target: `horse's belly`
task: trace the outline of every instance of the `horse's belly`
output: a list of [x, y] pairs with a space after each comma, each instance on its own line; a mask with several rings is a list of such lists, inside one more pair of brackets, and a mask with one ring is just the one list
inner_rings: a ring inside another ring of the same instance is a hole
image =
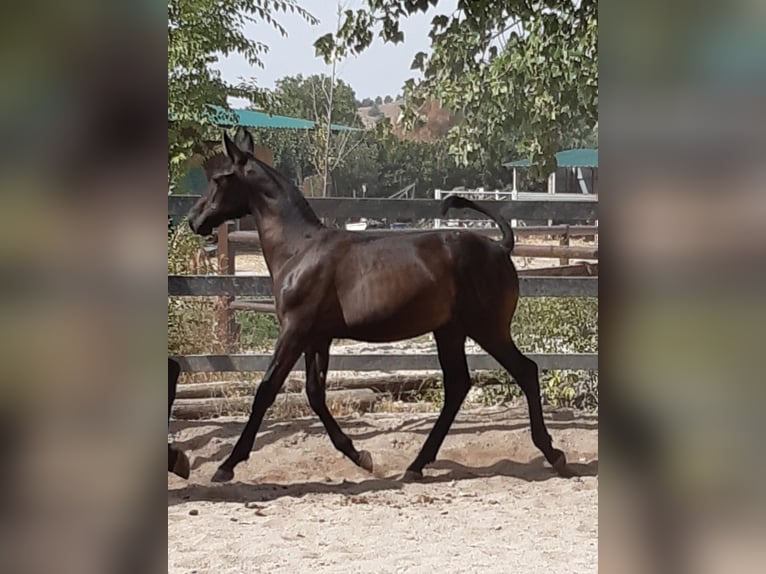
[[414, 337], [434, 330], [448, 322], [451, 315], [451, 294], [446, 291], [439, 291], [433, 284], [416, 289], [410, 284], [408, 289], [394, 289], [384, 283], [369, 282], [341, 299], [341, 308], [345, 324], [348, 330], [347, 337], [373, 341], [392, 341]]

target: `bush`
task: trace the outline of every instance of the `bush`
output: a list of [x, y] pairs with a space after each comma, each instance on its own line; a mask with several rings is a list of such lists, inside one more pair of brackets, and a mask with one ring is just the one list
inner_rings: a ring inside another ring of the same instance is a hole
[[235, 313], [236, 320], [240, 326], [240, 334], [239, 341], [241, 350], [259, 351], [265, 349], [272, 350], [279, 333], [279, 324], [275, 316], [270, 314], [256, 313], [245, 311], [239, 311]]
[[[168, 297], [168, 354], [175, 354], [179, 355], [208, 353], [219, 347], [214, 331], [214, 320], [215, 298], [202, 298]], [[185, 221], [170, 229], [168, 235], [168, 275], [206, 274], [215, 272], [215, 264], [207, 258], [203, 248], [203, 238], [192, 233]]]
[[[598, 300], [591, 298], [521, 298], [511, 328], [513, 338], [519, 348], [526, 353], [598, 353]], [[598, 371], [542, 371], [540, 375], [541, 392], [545, 403], [559, 407], [570, 407], [587, 410], [598, 411]], [[513, 385], [514, 390], [508, 392], [509, 396], [519, 396], [518, 386]]]

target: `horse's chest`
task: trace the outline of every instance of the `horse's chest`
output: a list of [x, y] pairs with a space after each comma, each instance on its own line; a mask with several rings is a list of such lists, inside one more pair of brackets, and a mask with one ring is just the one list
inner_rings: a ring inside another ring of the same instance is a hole
[[314, 268], [296, 268], [281, 274], [274, 280], [274, 293], [276, 306], [285, 311], [317, 306], [322, 301], [327, 290], [327, 276], [321, 269]]

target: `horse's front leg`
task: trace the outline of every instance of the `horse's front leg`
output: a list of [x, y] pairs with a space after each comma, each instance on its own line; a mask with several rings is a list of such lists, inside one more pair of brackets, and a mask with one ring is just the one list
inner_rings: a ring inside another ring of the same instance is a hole
[[228, 458], [222, 463], [212, 478], [212, 482], [228, 482], [234, 477], [234, 468], [241, 462], [248, 459], [254, 444], [255, 438], [267, 410], [273, 403], [287, 376], [304, 350], [306, 341], [305, 335], [296, 329], [292, 329], [285, 324], [276, 342], [275, 351], [264, 377], [255, 394], [252, 408], [249, 418], [241, 435]]
[[306, 369], [306, 390], [309, 403], [311, 407], [321, 420], [335, 448], [346, 456], [357, 465], [369, 472], [373, 471], [373, 462], [371, 454], [367, 451], [357, 451], [352, 441], [342, 430], [326, 404], [326, 381], [329, 359], [330, 341], [325, 341], [320, 344], [311, 346], [306, 349], [305, 357]]

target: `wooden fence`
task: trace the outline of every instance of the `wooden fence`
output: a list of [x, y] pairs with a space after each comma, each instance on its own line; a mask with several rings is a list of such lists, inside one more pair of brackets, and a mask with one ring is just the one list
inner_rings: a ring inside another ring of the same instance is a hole
[[[236, 275], [234, 265], [235, 246], [257, 243], [257, 233], [231, 231], [227, 224], [218, 229], [218, 247], [219, 267], [223, 274], [216, 276], [168, 276], [168, 295], [180, 297], [221, 297], [226, 303], [218, 322], [224, 325], [227, 336], [232, 336], [233, 310], [247, 309], [257, 312], [273, 312], [270, 302], [237, 301], [236, 297], [267, 298], [272, 297], [270, 277]], [[439, 213], [439, 202], [431, 200], [392, 200], [336, 198], [310, 198], [309, 202], [320, 217], [332, 217], [338, 220], [356, 217], [398, 220], [434, 219]], [[528, 201], [510, 202], [483, 201], [479, 203], [499, 212], [505, 218], [574, 220], [597, 219], [597, 203], [589, 201], [545, 202]], [[439, 371], [436, 354], [332, 354], [332, 369], [336, 371]], [[521, 276], [520, 287], [522, 297], [598, 297], [598, 277], [569, 277]], [[184, 372], [266, 371], [271, 354], [225, 354], [177, 357]], [[533, 354], [529, 356], [544, 370], [598, 370], [597, 354], [568, 354]], [[196, 198], [191, 196], [169, 196], [169, 215], [176, 223], [186, 214]], [[469, 354], [468, 363], [471, 370], [494, 370], [502, 368], [490, 356], [483, 354]], [[568, 226], [535, 229], [542, 234], [595, 234], [598, 228], [580, 229]], [[477, 219], [484, 218], [481, 214], [466, 213], [460, 217]], [[543, 256], [562, 257], [563, 252], [552, 250]], [[597, 260], [597, 250], [586, 254]], [[300, 361], [295, 370], [303, 368]], [[517, 233], [525, 228], [516, 228]]]
[[[168, 292], [169, 296], [196, 297], [227, 296], [232, 297], [268, 297], [272, 296], [270, 276], [168, 276]], [[401, 355], [333, 355], [333, 368], [337, 370], [358, 371], [439, 370], [437, 355]], [[521, 297], [597, 297], [598, 277], [520, 277]], [[199, 372], [255, 371], [265, 371], [271, 354], [247, 354], [243, 355], [204, 355], [177, 357], [184, 371]], [[542, 369], [574, 369], [597, 370], [597, 354], [539, 354], [533, 356]], [[488, 355], [470, 355], [469, 362], [471, 369], [501, 369]]]

